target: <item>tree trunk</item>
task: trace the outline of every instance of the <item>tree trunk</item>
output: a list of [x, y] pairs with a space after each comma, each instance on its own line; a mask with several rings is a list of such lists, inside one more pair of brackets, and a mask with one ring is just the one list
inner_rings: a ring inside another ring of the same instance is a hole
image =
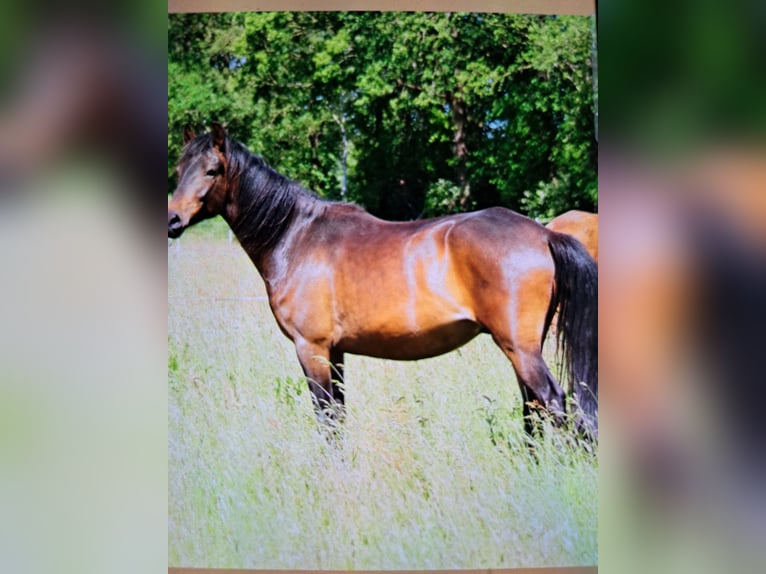
[[460, 188], [460, 195], [458, 201], [459, 205], [463, 208], [467, 206], [470, 198], [470, 183], [467, 171], [467, 158], [469, 151], [466, 142], [466, 132], [468, 120], [467, 104], [463, 98], [455, 93], [450, 92], [447, 99], [451, 110], [454, 128], [453, 143], [453, 152], [456, 159], [455, 173], [457, 182]]
[[341, 166], [342, 170], [341, 179], [341, 200], [346, 201], [347, 185], [347, 168], [349, 148], [349, 143], [347, 138], [347, 134], [345, 126], [345, 117], [341, 112], [341, 115], [333, 114], [333, 118], [339, 126], [342, 137], [342, 147]]
[[313, 171], [319, 171], [320, 167], [319, 160], [319, 142], [321, 133], [319, 131], [313, 132], [309, 131], [308, 137], [310, 144], [310, 148], [311, 164]]

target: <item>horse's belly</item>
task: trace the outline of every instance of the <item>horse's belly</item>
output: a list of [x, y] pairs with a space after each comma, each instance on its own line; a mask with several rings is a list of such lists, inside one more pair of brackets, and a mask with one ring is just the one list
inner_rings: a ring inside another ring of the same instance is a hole
[[386, 359], [403, 360], [415, 360], [433, 357], [449, 352], [463, 345], [472, 339], [482, 331], [481, 326], [473, 321], [465, 319], [445, 324], [432, 326], [414, 331], [401, 331], [394, 328], [358, 333], [339, 341], [338, 348], [344, 352]]

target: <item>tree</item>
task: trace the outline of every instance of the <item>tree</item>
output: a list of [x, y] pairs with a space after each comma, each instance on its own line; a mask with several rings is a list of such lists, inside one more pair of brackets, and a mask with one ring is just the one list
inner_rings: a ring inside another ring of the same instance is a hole
[[185, 122], [202, 126], [212, 118], [225, 122], [235, 136], [268, 160], [276, 169], [326, 197], [354, 200], [378, 215], [390, 218], [411, 218], [501, 204], [542, 218], [573, 207], [593, 209], [597, 201], [595, 140], [593, 136], [593, 94], [591, 74], [591, 28], [589, 19], [487, 14], [439, 13], [398, 13], [284, 12], [171, 16], [169, 20], [169, 179], [172, 183], [172, 164], [180, 151], [179, 131]]

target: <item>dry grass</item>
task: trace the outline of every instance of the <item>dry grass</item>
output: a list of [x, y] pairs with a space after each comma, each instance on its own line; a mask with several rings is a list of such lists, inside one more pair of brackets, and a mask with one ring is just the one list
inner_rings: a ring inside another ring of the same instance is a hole
[[549, 428], [530, 455], [521, 423], [520, 397], [511, 366], [487, 336], [481, 336], [460, 350], [434, 359], [409, 363], [346, 356], [348, 420], [332, 439], [317, 426], [293, 346], [278, 330], [265, 299], [262, 281], [236, 242], [229, 245], [218, 221], [190, 231], [169, 249], [169, 524], [169, 564], [176, 566], [313, 569], [424, 569], [592, 565], [597, 563], [597, 458], [564, 433]]

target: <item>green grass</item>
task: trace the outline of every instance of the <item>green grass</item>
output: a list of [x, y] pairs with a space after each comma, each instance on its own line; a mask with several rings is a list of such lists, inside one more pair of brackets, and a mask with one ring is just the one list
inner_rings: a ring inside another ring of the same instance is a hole
[[597, 563], [597, 458], [565, 434], [548, 428], [531, 455], [522, 429], [520, 396], [510, 363], [485, 335], [455, 352], [422, 362], [394, 362], [346, 355], [347, 421], [332, 439], [318, 427], [293, 346], [279, 331], [268, 306], [262, 281], [236, 242], [229, 244], [219, 221], [201, 230], [194, 229], [169, 246], [169, 360], [169, 499], [168, 536], [170, 565], [231, 568], [347, 569], [430, 569], [592, 565]]

